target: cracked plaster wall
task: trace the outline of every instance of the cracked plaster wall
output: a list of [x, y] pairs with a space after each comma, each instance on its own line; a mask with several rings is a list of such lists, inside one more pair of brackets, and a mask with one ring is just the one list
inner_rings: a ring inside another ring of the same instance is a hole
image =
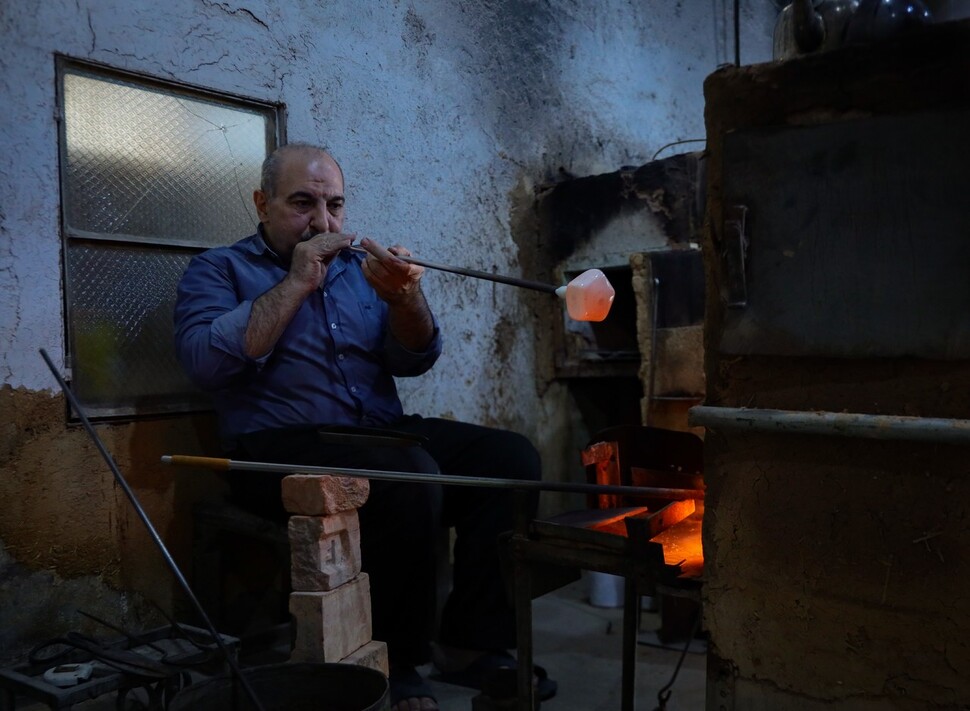
[[[403, 245], [435, 261], [531, 277], [534, 187], [562, 174], [588, 175], [644, 163], [670, 141], [704, 137], [702, 80], [718, 65], [733, 60], [732, 2], [650, 2], [585, 0], [449, 2], [309, 2], [175, 0], [169, 3], [68, 0], [40, 3], [12, 0], [0, 4], [0, 96], [6, 109], [0, 131], [7, 158], [0, 182], [0, 361], [4, 387], [3, 500], [34, 500], [24, 492], [64, 489], [0, 517], [0, 539], [17, 565], [72, 575], [102, 575], [95, 584], [143, 591], [169, 579], [159, 560], [142, 555], [137, 565], [120, 556], [148, 543], [118, 521], [131, 515], [81, 433], [63, 427], [63, 404], [37, 350], [42, 347], [63, 365], [63, 345], [54, 53], [285, 105], [287, 137], [327, 144], [347, 174], [348, 230]], [[564, 387], [536, 388], [534, 342], [542, 331], [531, 292], [441, 273], [429, 273], [424, 284], [447, 337], [446, 353], [431, 374], [401, 385], [408, 410], [512, 427], [535, 438], [552, 472], [575, 466], [575, 427]], [[136, 491], [171, 536], [183, 564], [189, 548], [183, 511], [194, 498], [219, 492], [219, 483], [200, 475], [190, 482], [156, 466], [161, 442], [170, 441], [187, 453], [207, 448], [211, 422], [177, 417], [162, 423], [100, 427], [118, 457], [138, 471]], [[79, 516], [90, 522], [97, 540], [82, 544], [80, 567], [33, 546], [31, 537]], [[742, 1], [742, 59], [746, 64], [768, 58], [774, 11], [769, 2]], [[74, 509], [77, 482], [93, 491], [89, 511]], [[42, 437], [23, 423], [42, 411]], [[28, 533], [23, 517], [34, 517], [33, 533]], [[24, 546], [37, 554], [24, 561]]]

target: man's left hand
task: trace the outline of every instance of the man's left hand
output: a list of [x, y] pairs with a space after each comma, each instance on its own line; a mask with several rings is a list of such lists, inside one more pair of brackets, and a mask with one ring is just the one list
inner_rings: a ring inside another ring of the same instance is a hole
[[411, 255], [410, 251], [399, 245], [386, 248], [368, 238], [363, 238], [359, 245], [369, 253], [361, 266], [365, 277], [381, 299], [390, 304], [406, 301], [420, 293], [420, 280], [424, 272], [424, 267], [411, 264], [397, 257]]

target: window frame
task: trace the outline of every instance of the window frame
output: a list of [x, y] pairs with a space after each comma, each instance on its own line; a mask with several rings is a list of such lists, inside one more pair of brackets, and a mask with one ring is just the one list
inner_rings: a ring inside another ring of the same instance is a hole
[[[157, 91], [199, 102], [205, 102], [261, 114], [266, 121], [265, 140], [265, 156], [286, 142], [286, 104], [257, 99], [119, 68], [102, 63], [55, 53], [55, 65], [58, 190], [58, 220], [60, 231], [64, 356], [68, 380], [72, 382], [77, 353], [71, 307], [73, 303], [69, 253], [73, 245], [98, 244], [129, 245], [136, 249], [151, 249], [163, 252], [186, 251], [200, 253], [216, 245], [212, 242], [194, 238], [160, 239], [155, 237], [127, 234], [109, 234], [74, 228], [68, 222], [66, 205], [76, 197], [69, 195], [67, 161], [67, 122], [64, 86], [65, 77], [72, 72], [103, 78], [107, 81], [120, 80], [151, 91]], [[166, 405], [144, 408], [128, 402], [102, 406], [91, 406], [87, 417], [94, 421], [112, 420], [130, 421], [212, 410], [197, 389], [174, 394]], [[78, 422], [75, 413], [69, 413], [69, 421]]]

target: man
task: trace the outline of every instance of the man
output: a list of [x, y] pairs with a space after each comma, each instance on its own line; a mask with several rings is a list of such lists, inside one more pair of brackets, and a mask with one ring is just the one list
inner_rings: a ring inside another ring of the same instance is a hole
[[[254, 201], [260, 223], [257, 233], [230, 246], [210, 250], [192, 259], [180, 283], [175, 313], [177, 352], [190, 378], [212, 394], [225, 444], [237, 457], [263, 461], [532, 480], [540, 478], [539, 456], [527, 439], [515, 433], [458, 422], [404, 414], [393, 378], [421, 375], [431, 368], [441, 352], [441, 335], [420, 285], [424, 270], [397, 257], [410, 255], [401, 245], [387, 249], [368, 238], [359, 242], [366, 255], [348, 249], [355, 238], [341, 233], [344, 219], [344, 177], [338, 164], [322, 147], [291, 143], [267, 157]], [[392, 703], [395, 711], [428, 711], [438, 708], [428, 684], [414, 669], [430, 660], [435, 594], [435, 542], [441, 524], [456, 527], [453, 586], [442, 612], [435, 662], [444, 680], [479, 686], [484, 675], [498, 667], [515, 666], [506, 650], [514, 646], [514, 620], [499, 571], [496, 536], [512, 527], [511, 492], [503, 490], [371, 480], [370, 498], [360, 511], [362, 566], [370, 577], [374, 638], [388, 643]], [[284, 520], [277, 475], [235, 472], [231, 478], [238, 501], [253, 511]], [[380, 445], [357, 443], [360, 434], [381, 434]], [[543, 677], [539, 695], [554, 694], [554, 683]]]

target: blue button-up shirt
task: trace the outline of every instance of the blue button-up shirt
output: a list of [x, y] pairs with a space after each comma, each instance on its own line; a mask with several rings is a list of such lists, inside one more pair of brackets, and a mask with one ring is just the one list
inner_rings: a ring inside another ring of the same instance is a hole
[[359, 265], [365, 256], [344, 249], [329, 266], [322, 285], [306, 299], [270, 353], [258, 358], [247, 357], [243, 346], [253, 301], [284, 279], [287, 269], [258, 233], [230, 245], [209, 250], [192, 258], [180, 282], [175, 310], [175, 338], [178, 358], [192, 381], [212, 394], [222, 435], [229, 443], [237, 435], [273, 428], [312, 425], [346, 425], [375, 426], [388, 425], [403, 414], [393, 377], [416, 376], [428, 371], [441, 353], [441, 338], [436, 321], [433, 340], [423, 353], [407, 351], [391, 334], [387, 326], [387, 306], [366, 281]]

